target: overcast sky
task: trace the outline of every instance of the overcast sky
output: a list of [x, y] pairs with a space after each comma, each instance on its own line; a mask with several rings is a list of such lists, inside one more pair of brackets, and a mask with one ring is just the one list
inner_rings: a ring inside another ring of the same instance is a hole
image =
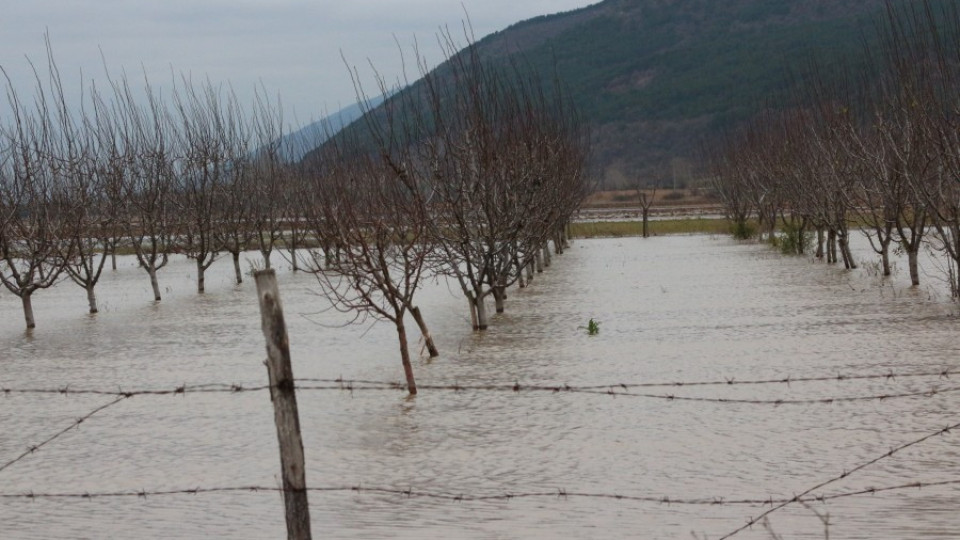
[[85, 80], [104, 80], [103, 56], [112, 76], [124, 69], [139, 80], [145, 71], [153, 86], [165, 86], [171, 78], [171, 71], [209, 77], [213, 82], [230, 82], [241, 99], [249, 99], [260, 80], [272, 96], [281, 95], [288, 124], [295, 115], [302, 124], [357, 101], [340, 52], [364, 74], [369, 74], [368, 60], [389, 79], [396, 79], [401, 68], [395, 39], [408, 49], [415, 37], [432, 65], [440, 58], [434, 35], [444, 24], [458, 30], [467, 12], [478, 38], [534, 16], [566, 11], [592, 4], [597, 0], [347, 0], [67, 0], [0, 0], [0, 63], [20, 89], [30, 85], [27, 57], [42, 67], [46, 65], [43, 36], [48, 31], [55, 57], [69, 91], [76, 93], [82, 75]]

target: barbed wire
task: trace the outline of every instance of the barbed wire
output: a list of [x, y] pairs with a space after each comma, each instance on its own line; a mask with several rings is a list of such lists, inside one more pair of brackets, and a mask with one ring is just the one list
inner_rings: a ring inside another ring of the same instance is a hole
[[[480, 495], [386, 487], [377, 487], [357, 485], [347, 486], [307, 487], [306, 492], [329, 493], [344, 492], [391, 495], [458, 502], [507, 501], [517, 499], [546, 498], [571, 498], [604, 499], [653, 504], [688, 506], [772, 506], [799, 503], [824, 503], [835, 500], [889, 492], [956, 485], [960, 485], [960, 479], [927, 482], [917, 481], [900, 484], [866, 488], [830, 494], [795, 496], [787, 498], [760, 498], [728, 499], [723, 497], [679, 498], [664, 496], [629, 495], [618, 493], [571, 491], [562, 488], [524, 492], [505, 492], [496, 494]], [[202, 487], [148, 491], [143, 489], [90, 492], [0, 492], [0, 499], [86, 499], [109, 498], [143, 498], [159, 496], [191, 495], [240, 492], [261, 493], [283, 493], [286, 489], [276, 486], [250, 486]]]
[[[935, 370], [897, 373], [892, 370], [882, 373], [855, 375], [840, 373], [832, 375], [804, 377], [785, 377], [745, 380], [726, 378], [718, 380], [653, 382], [643, 383], [615, 383], [592, 385], [543, 385], [510, 383], [471, 385], [467, 384], [417, 385], [421, 389], [463, 391], [519, 391], [580, 392], [600, 391], [605, 394], [615, 391], [646, 388], [763, 385], [773, 385], [801, 383], [876, 380], [895, 381], [899, 379], [926, 378], [934, 377], [943, 380], [960, 374], [960, 370], [939, 369]], [[207, 384], [183, 385], [170, 389], [143, 389], [128, 391], [121, 389], [76, 389], [66, 386], [55, 388], [24, 388], [0, 387], [0, 393], [7, 394], [60, 394], [121, 396], [146, 395], [167, 395], [171, 394], [253, 392], [268, 390], [270, 385], [246, 386], [234, 383], [205, 383]], [[296, 383], [320, 383], [316, 384], [300, 384], [299, 388], [305, 390], [405, 390], [407, 386], [403, 382], [354, 379], [341, 378], [297, 378]], [[642, 397], [654, 397], [662, 399], [678, 399], [670, 394], [635, 394]], [[632, 395], [619, 391], [617, 395]]]
[[[6, 387], [0, 388], [0, 392], [5, 395], [20, 394], [48, 394], [71, 395], [94, 395], [127, 397], [140, 396], [157, 396], [211, 393], [227, 393], [258, 392], [270, 389], [270, 385], [258, 385], [246, 387], [240, 384], [224, 383], [207, 383], [194, 385], [181, 385], [176, 387], [163, 389], [147, 389], [125, 390], [123, 388], [109, 389], [73, 388], [66, 386], [55, 388], [10, 388]], [[334, 390], [343, 390], [344, 387], [332, 385], [325, 389]]]
[[943, 394], [960, 392], [960, 387], [950, 387], [948, 388], [934, 388], [922, 391], [856, 396], [848, 396], [805, 399], [775, 399], [771, 400], [703, 397], [680, 396], [669, 394], [648, 394], [625, 392], [618, 392], [611, 390], [605, 392], [588, 390], [572, 390], [573, 393], [592, 394], [601, 394], [622, 397], [633, 397], [659, 399], [670, 401], [705, 402], [710, 403], [733, 404], [768, 405], [780, 406], [785, 405], [830, 404], [845, 402], [879, 401], [918, 397], [932, 397]]
[[844, 479], [883, 460], [890, 458], [907, 449], [927, 441], [932, 438], [945, 435], [956, 429], [960, 428], [960, 423], [956, 423], [913, 440], [891, 449], [887, 452], [860, 464], [849, 470], [845, 470], [839, 475], [819, 483], [797, 495], [792, 499], [776, 503], [769, 509], [765, 511], [755, 518], [749, 518], [746, 524], [723, 536], [718, 540], [724, 540], [728, 539], [760, 522], [771, 514], [791, 504], [803, 501], [813, 492]]
[[[752, 399], [688, 396], [669, 393], [663, 394], [630, 392], [623, 389], [629, 385], [616, 385], [605, 387], [584, 387], [545, 385], [524, 385], [515, 383], [495, 385], [417, 385], [420, 390], [464, 392], [470, 391], [547, 393], [554, 394], [566, 393], [652, 399], [665, 401], [782, 406], [787, 405], [830, 404], [849, 402], [880, 401], [920, 397], [931, 397], [960, 392], [960, 386], [936, 387], [916, 391], [803, 399]], [[212, 393], [223, 394], [233, 394], [268, 391], [271, 385], [244, 386], [240, 384], [213, 383], [198, 385], [182, 385], [174, 388], [162, 389], [117, 390], [62, 388], [0, 388], [0, 392], [6, 395], [21, 394], [97, 395], [123, 397], [144, 396], [162, 396]], [[317, 385], [299, 384], [294, 387], [298, 391], [340, 391], [344, 392], [385, 391], [406, 391], [406, 385], [401, 383], [382, 383], [362, 382], [360, 387], [346, 381], [340, 384]]]
[[[307, 488], [309, 492], [361, 492], [400, 495], [463, 502], [552, 497], [610, 499], [649, 503], [688, 505], [738, 505], [771, 506], [767, 510], [721, 538], [725, 540], [759, 523], [771, 514], [791, 504], [817, 502], [893, 491], [960, 484], [960, 480], [925, 482], [918, 481], [890, 486], [872, 487], [839, 493], [814, 495], [813, 493], [894, 455], [937, 436], [945, 435], [960, 427], [957, 423], [910, 441], [789, 498], [773, 499], [678, 498], [569, 491], [565, 489], [484, 495], [470, 495], [378, 487], [350, 486]], [[877, 400], [936, 395], [960, 391], [960, 387], [936, 388], [924, 391], [802, 400], [756, 400], [679, 396], [668, 394], [648, 394], [629, 392], [623, 389], [637, 385], [587, 386], [514, 385], [420, 385], [424, 389], [462, 391], [563, 392], [687, 401], [781, 405], [790, 404]], [[74, 422], [0, 466], [1, 472], [54, 441], [96, 414], [134, 396], [184, 395], [188, 393], [225, 393], [258, 392], [270, 390], [269, 384], [246, 387], [236, 384], [210, 383], [194, 385], [183, 385], [169, 389], [115, 390], [56, 388], [0, 389], [5, 394], [86, 394], [111, 396], [116, 398], [77, 418]], [[115, 497], [138, 497], [226, 492], [282, 492], [284, 488], [261, 486], [235, 486], [147, 491], [124, 491], [37, 493], [0, 493], [0, 498], [9, 499], [70, 498], [85, 499]], [[341, 379], [301, 379], [300, 383], [311, 380], [327, 384], [298, 385], [297, 390], [392, 391], [406, 389], [401, 383], [377, 381], [348, 381]], [[929, 377], [949, 378], [950, 372], [940, 372], [807, 378], [791, 380], [801, 382]], [[785, 383], [787, 379], [769, 380], [682, 383], [646, 383], [647, 386], [705, 386]]]
[[0, 466], [0, 473], [23, 459], [27, 456], [36, 452], [71, 430], [78, 427], [85, 421], [98, 413], [107, 409], [130, 397], [126, 395], [121, 395], [115, 399], [98, 407], [78, 418], [68, 426], [62, 429], [38, 444], [29, 446], [27, 450]]
[[[839, 373], [822, 376], [794, 377], [790, 376], [761, 379], [752, 379], [738, 380], [732, 377], [715, 380], [650, 382], [638, 383], [620, 383], [583, 386], [559, 385], [553, 385], [552, 388], [570, 388], [582, 390], [597, 390], [615, 387], [626, 389], [637, 388], [716, 386], [757, 385], [772, 385], [819, 382], [835, 382], [865, 380], [886, 380], [891, 381], [900, 379], [936, 377], [942, 379], [948, 379], [954, 375], [960, 375], [960, 370], [945, 369], [897, 373], [892, 370], [882, 373], [878, 373], [854, 375]], [[392, 385], [401, 383], [389, 381], [334, 379], [298, 378], [297, 382], [329, 383], [363, 385]]]

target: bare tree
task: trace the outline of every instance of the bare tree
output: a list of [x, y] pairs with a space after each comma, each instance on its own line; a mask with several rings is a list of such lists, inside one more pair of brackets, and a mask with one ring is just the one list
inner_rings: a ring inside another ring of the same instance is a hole
[[[295, 273], [300, 270], [301, 258], [301, 251], [309, 247], [307, 240], [308, 228], [303, 215], [305, 203], [316, 200], [311, 196], [304, 196], [303, 188], [309, 181], [308, 167], [300, 166], [285, 167], [280, 176], [273, 179], [278, 185], [281, 196], [280, 214], [283, 228], [283, 241], [287, 254], [286, 258], [291, 264], [292, 269]], [[319, 242], [324, 238], [314, 238]]]
[[918, 254], [927, 237], [926, 232], [931, 220], [937, 241], [934, 246], [947, 256], [951, 289], [955, 297], [959, 289], [960, 246], [957, 234], [960, 230], [960, 191], [957, 187], [957, 151], [955, 146], [960, 139], [954, 132], [960, 124], [960, 103], [955, 96], [960, 77], [956, 63], [960, 56], [954, 49], [960, 44], [960, 14], [954, 5], [942, 6], [943, 10], [935, 10], [929, 1], [900, 6], [888, 5], [887, 16], [879, 31], [883, 40], [882, 57], [883, 75], [879, 83], [880, 105], [877, 110], [876, 128], [882, 144], [899, 203], [897, 229], [901, 243], [908, 256], [912, 285], [919, 285]]
[[63, 195], [66, 205], [63, 209], [63, 223], [70, 242], [63, 245], [65, 252], [61, 254], [64, 264], [64, 269], [71, 280], [86, 291], [90, 314], [99, 312], [95, 289], [110, 253], [114, 232], [115, 211], [113, 204], [116, 200], [106, 196], [107, 190], [104, 183], [110, 179], [101, 160], [94, 130], [86, 118], [81, 118], [78, 123], [72, 116], [63, 96], [58, 74], [54, 73], [52, 77], [59, 97], [56, 104], [57, 134], [51, 147], [54, 153], [52, 157], [58, 167], [57, 188]]
[[747, 162], [740, 157], [743, 149], [740, 143], [741, 137], [739, 133], [730, 133], [712, 146], [702, 148], [703, 158], [707, 163], [707, 167], [710, 172], [713, 186], [719, 195], [724, 207], [727, 219], [732, 223], [732, 234], [736, 239], [745, 240], [751, 237], [753, 233], [749, 222], [754, 212], [753, 199], [749, 194], [749, 187], [745, 179]]
[[656, 192], [657, 188], [655, 185], [652, 190], [643, 188], [639, 180], [638, 180], [635, 186], [641, 211], [642, 219], [642, 238], [649, 238], [649, 216], [651, 208], [656, 197]]
[[123, 204], [118, 213], [119, 224], [125, 232], [140, 266], [149, 276], [155, 301], [162, 300], [157, 274], [168, 262], [176, 240], [178, 222], [175, 217], [174, 192], [173, 147], [171, 143], [169, 113], [147, 81], [145, 85], [146, 97], [144, 106], [138, 104], [127, 78], [123, 76], [113, 83], [116, 112], [113, 116], [116, 131], [110, 133], [111, 155], [109, 163], [112, 187], [114, 181], [120, 185], [118, 190]]
[[231, 144], [230, 131], [235, 101], [231, 93], [225, 105], [220, 92], [207, 81], [199, 89], [185, 78], [179, 90], [175, 93], [174, 106], [177, 127], [174, 132], [177, 152], [174, 167], [178, 216], [182, 221], [182, 241], [180, 247], [187, 257], [195, 261], [197, 270], [197, 291], [202, 294], [205, 290], [205, 272], [217, 258], [223, 248], [222, 238], [217, 234], [222, 215], [220, 194], [233, 165], [229, 162], [227, 145]]
[[264, 261], [265, 268], [271, 268], [271, 254], [283, 241], [285, 206], [284, 187], [289, 183], [284, 179], [290, 176], [290, 166], [283, 161], [282, 112], [280, 107], [271, 105], [259, 92], [254, 102], [252, 117], [253, 138], [257, 148], [252, 158], [249, 170], [251, 188], [249, 195], [252, 206], [250, 217], [255, 241]]
[[248, 127], [236, 101], [230, 100], [224, 116], [219, 122], [218, 132], [222, 142], [224, 168], [222, 181], [216, 188], [219, 195], [217, 220], [213, 226], [218, 245], [231, 254], [236, 284], [243, 283], [243, 275], [240, 263], [240, 254], [247, 250], [256, 236], [255, 224], [256, 198], [255, 184], [249, 139]]
[[[311, 250], [310, 270], [316, 274], [326, 294], [339, 310], [392, 322], [397, 330], [402, 363], [409, 393], [414, 396], [417, 392], [404, 319], [409, 311], [419, 312], [414, 303], [414, 297], [425, 271], [427, 257], [432, 248], [425, 240], [427, 222], [426, 207], [413, 175], [397, 157], [380, 163], [342, 148], [336, 156], [315, 167], [310, 177], [310, 190], [316, 198], [304, 208], [303, 217], [316, 237], [328, 236], [335, 239], [341, 250], [336, 262], [324, 261], [318, 249]], [[430, 340], [431, 354], [437, 354]]]
[[474, 329], [483, 330], [489, 325], [484, 298], [493, 296], [498, 313], [504, 310], [505, 290], [520, 278], [522, 265], [537, 260], [539, 269], [549, 261], [548, 243], [553, 239], [556, 246], [565, 222], [583, 199], [582, 157], [586, 151], [575, 113], [556, 88], [550, 95], [537, 80], [516, 64], [499, 67], [483, 62], [472, 44], [458, 52], [451, 35], [441, 36], [448, 52], [442, 75], [427, 72], [421, 62], [420, 99], [430, 116], [417, 118], [424, 133], [420, 161], [429, 167], [428, 181], [434, 202], [430, 229], [437, 249], [439, 271], [457, 280], [469, 304]]
[[54, 285], [64, 268], [64, 255], [71, 256], [70, 239], [64, 228], [64, 211], [67, 207], [67, 201], [57, 181], [61, 172], [53, 157], [54, 121], [46, 90], [36, 76], [35, 100], [31, 107], [21, 102], [8, 77], [7, 80], [7, 99], [11, 114], [10, 125], [3, 126], [3, 171], [0, 175], [0, 198], [8, 208], [5, 226], [0, 229], [0, 280], [10, 292], [21, 299], [27, 329], [35, 328], [36, 324], [32, 304], [32, 295], [37, 291]]

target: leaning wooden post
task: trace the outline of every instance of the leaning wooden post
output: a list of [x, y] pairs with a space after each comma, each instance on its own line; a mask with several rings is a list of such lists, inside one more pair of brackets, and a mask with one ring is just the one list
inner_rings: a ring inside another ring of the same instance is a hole
[[255, 278], [262, 321], [262, 330], [266, 341], [267, 359], [265, 363], [268, 369], [271, 397], [275, 412], [275, 421], [279, 443], [286, 522], [289, 540], [310, 540], [311, 536], [308, 501], [305, 476], [305, 463], [287, 333], [274, 269], [255, 272]]

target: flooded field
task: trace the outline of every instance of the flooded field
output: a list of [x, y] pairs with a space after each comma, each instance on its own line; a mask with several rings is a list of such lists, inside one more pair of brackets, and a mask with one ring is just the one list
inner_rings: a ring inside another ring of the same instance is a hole
[[[298, 396], [311, 487], [375, 487], [475, 497], [540, 492], [558, 495], [481, 501], [454, 501], [367, 492], [310, 492], [314, 538], [693, 538], [720, 538], [770, 506], [692, 505], [559, 495], [567, 492], [720, 501], [788, 498], [917, 438], [960, 421], [960, 393], [860, 401], [792, 404], [717, 402], [708, 399], [803, 400], [922, 392], [957, 387], [960, 380], [933, 376], [779, 384], [630, 389], [631, 393], [709, 398], [703, 402], [604, 394], [423, 389], [414, 400], [399, 391], [301, 391]], [[421, 292], [420, 304], [441, 349], [441, 357], [414, 363], [420, 385], [611, 385], [682, 381], [714, 381], [960, 370], [957, 309], [929, 267], [925, 286], [910, 290], [906, 266], [886, 284], [866, 270], [850, 272], [721, 237], [679, 236], [578, 241], [526, 290], [511, 289], [506, 313], [494, 317], [489, 332], [471, 333], [465, 301], [451, 285], [433, 282]], [[251, 386], [267, 382], [253, 280], [235, 287], [229, 261], [219, 261], [207, 275], [207, 295], [196, 296], [192, 263], [179, 259], [159, 274], [165, 300], [154, 305], [147, 276], [125, 257], [118, 272], [106, 272], [99, 288], [102, 313], [89, 317], [83, 291], [67, 282], [34, 297], [38, 329], [26, 335], [17, 298], [0, 293], [0, 388], [171, 389], [184, 384], [224, 383]], [[109, 408], [0, 473], [0, 494], [126, 492], [279, 485], [279, 462], [269, 394], [263, 392], [136, 396]], [[0, 538], [283, 538], [283, 503], [277, 493], [242, 491], [118, 498], [0, 498]], [[350, 318], [329, 309], [314, 279], [277, 262], [297, 378], [403, 380], [394, 330], [388, 325], [340, 326]], [[960, 491], [956, 484], [830, 500], [811, 507], [830, 518], [830, 539], [954, 538], [960, 536]], [[108, 396], [11, 394], [0, 397], [0, 465], [113, 399]], [[924, 441], [815, 492], [828, 494], [918, 482], [959, 481], [960, 432]], [[769, 516], [772, 529], [790, 539], [823, 539], [825, 526], [810, 509], [792, 505]], [[736, 538], [771, 538], [759, 524]], [[601, 322], [596, 337], [581, 329], [591, 317]]]

